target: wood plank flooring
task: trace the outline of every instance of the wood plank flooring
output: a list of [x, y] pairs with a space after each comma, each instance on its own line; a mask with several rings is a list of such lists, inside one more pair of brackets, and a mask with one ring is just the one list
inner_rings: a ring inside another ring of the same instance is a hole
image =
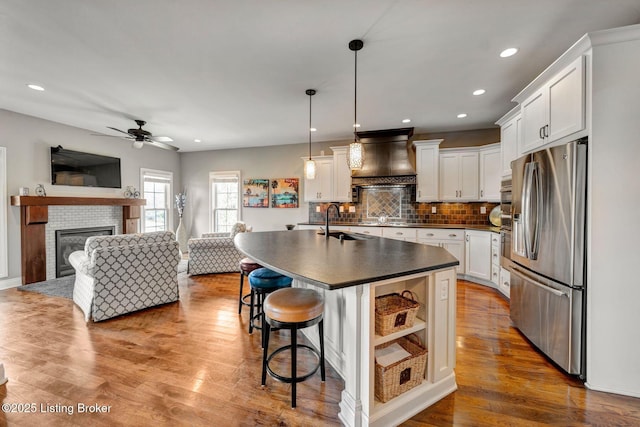
[[[290, 409], [289, 386], [268, 378], [266, 390], [260, 387], [261, 354], [258, 333], [247, 334], [247, 309], [239, 317], [237, 313], [238, 273], [180, 278], [181, 301], [103, 322], [85, 324], [81, 311], [71, 301], [12, 289], [0, 291], [0, 361], [4, 363], [9, 382], [0, 388], [0, 400], [15, 412], [0, 412], [0, 426], [119, 426], [139, 425], [174, 426], [314, 426], [339, 425], [337, 414], [343, 383], [332, 369], [327, 369], [327, 383], [321, 383], [318, 375], [298, 386], [298, 409]], [[458, 289], [457, 364], [456, 372], [459, 390], [406, 422], [405, 426], [492, 425], [640, 425], [640, 400], [586, 390], [579, 382], [561, 373], [532, 348], [510, 324], [507, 302], [490, 289], [460, 280]], [[274, 342], [289, 340], [285, 331], [273, 335]], [[97, 404], [104, 412], [94, 412]]]

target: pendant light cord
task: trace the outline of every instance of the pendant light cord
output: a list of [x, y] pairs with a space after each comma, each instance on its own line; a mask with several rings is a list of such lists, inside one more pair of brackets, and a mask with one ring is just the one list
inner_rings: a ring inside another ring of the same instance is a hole
[[309, 160], [311, 160], [311, 134], [312, 116], [312, 112], [311, 114], [312, 108], [312, 94], [309, 94], [309, 126], [308, 130], [309, 134]]
[[355, 65], [354, 68], [354, 122], [353, 127], [354, 125], [353, 131], [354, 129], [354, 142], [357, 141], [357, 86], [357, 50], [354, 50]]

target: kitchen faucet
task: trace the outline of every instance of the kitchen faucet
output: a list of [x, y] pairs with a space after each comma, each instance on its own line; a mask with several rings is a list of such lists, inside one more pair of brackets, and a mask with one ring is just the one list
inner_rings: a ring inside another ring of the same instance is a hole
[[332, 203], [327, 207], [326, 211], [325, 232], [325, 238], [327, 238], [328, 239], [330, 235], [329, 230], [329, 212], [331, 207], [335, 207], [336, 213], [337, 211], [338, 218], [340, 218], [340, 214], [339, 207], [336, 203]]

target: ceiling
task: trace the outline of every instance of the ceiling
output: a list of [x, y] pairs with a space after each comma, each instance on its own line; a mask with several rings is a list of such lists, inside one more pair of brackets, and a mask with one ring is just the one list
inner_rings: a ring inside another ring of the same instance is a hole
[[[83, 0], [3, 0], [0, 4], [0, 108], [89, 130], [86, 137], [110, 143], [127, 143], [121, 140], [104, 138], [90, 133], [119, 134], [106, 126], [124, 129], [135, 127], [134, 118], [148, 121], [145, 128], [157, 136], [170, 136], [182, 151], [191, 151], [301, 143], [308, 140], [309, 99], [304, 90], [314, 87], [313, 110], [314, 141], [344, 140], [351, 138], [354, 112], [354, 54], [346, 47], [351, 39], [362, 38], [365, 47], [358, 53], [358, 121], [363, 131], [413, 126], [417, 134], [493, 127], [496, 120], [514, 106], [510, 99], [586, 32], [640, 23], [640, 0], [357, 0], [134, 0], [87, 1]], [[500, 59], [499, 52], [508, 47], [520, 48], [515, 56]], [[30, 82], [45, 87], [41, 93], [26, 88]], [[471, 95], [479, 87], [487, 91], [480, 97]], [[464, 120], [455, 117], [462, 112], [469, 114]], [[410, 124], [400, 122], [410, 117]]]

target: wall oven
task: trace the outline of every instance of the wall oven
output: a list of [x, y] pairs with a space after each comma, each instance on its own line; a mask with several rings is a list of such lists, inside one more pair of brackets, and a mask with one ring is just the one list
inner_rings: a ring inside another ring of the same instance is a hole
[[500, 189], [501, 201], [501, 266], [507, 268], [509, 265], [511, 257], [511, 215], [512, 193], [512, 181], [510, 178], [502, 180]]

